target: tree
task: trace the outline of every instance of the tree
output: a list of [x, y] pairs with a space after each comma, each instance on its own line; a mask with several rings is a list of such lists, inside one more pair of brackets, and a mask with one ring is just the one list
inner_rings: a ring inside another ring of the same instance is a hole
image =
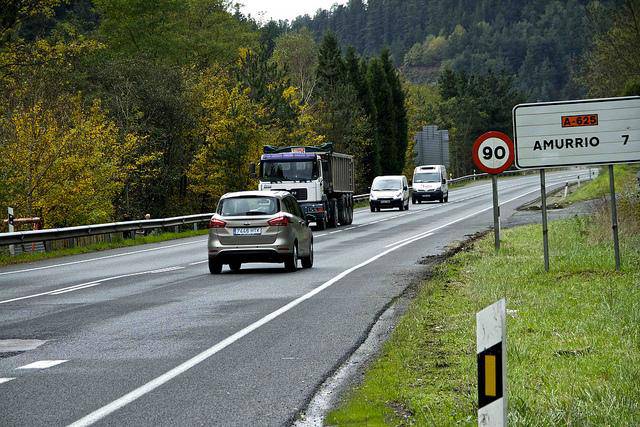
[[251, 100], [248, 90], [237, 84], [218, 66], [203, 72], [194, 86], [194, 98], [199, 99], [201, 111], [197, 132], [204, 142], [197, 152], [188, 172], [190, 181], [189, 188], [200, 199], [203, 211], [213, 209], [218, 198], [227, 192], [246, 190], [250, 187], [251, 181], [248, 174], [248, 163], [258, 160], [262, 145], [269, 142], [269, 133], [260, 124], [260, 119], [266, 114], [261, 106]]
[[127, 135], [120, 141], [115, 124], [109, 120], [97, 100], [85, 108], [80, 95], [60, 97], [55, 104], [38, 101], [31, 105], [24, 105], [15, 109], [10, 119], [0, 120], [0, 132], [6, 144], [0, 147], [0, 171], [6, 192], [0, 206], [12, 205], [24, 216], [44, 215], [45, 226], [64, 226], [105, 222], [114, 218], [113, 200], [121, 189], [128, 169], [137, 167], [127, 162], [127, 154], [142, 142], [133, 135]]
[[317, 45], [310, 31], [305, 28], [297, 32], [290, 32], [283, 35], [276, 39], [275, 44], [275, 48], [271, 60], [277, 64], [285, 73], [294, 86], [298, 89], [303, 104], [307, 104], [313, 95], [316, 82], [316, 71], [318, 63], [318, 50]]
[[399, 159], [398, 153], [397, 134], [393, 114], [394, 110], [392, 89], [390, 87], [382, 60], [378, 58], [373, 58], [369, 63], [369, 67], [367, 77], [368, 83], [373, 96], [373, 103], [375, 106], [375, 131], [374, 144], [379, 147], [381, 170], [381, 174], [394, 174], [400, 172], [396, 169]]
[[[590, 15], [593, 21], [598, 21], [604, 16], [607, 22], [612, 22], [612, 27], [602, 30], [595, 36], [592, 49], [588, 50], [583, 59], [584, 71], [578, 78], [587, 81], [590, 95], [596, 97], [607, 97], [633, 93], [632, 86], [640, 84], [640, 0], [624, 0], [621, 5], [607, 9], [597, 4], [592, 6]], [[596, 27], [601, 28], [607, 24], [595, 23]]]

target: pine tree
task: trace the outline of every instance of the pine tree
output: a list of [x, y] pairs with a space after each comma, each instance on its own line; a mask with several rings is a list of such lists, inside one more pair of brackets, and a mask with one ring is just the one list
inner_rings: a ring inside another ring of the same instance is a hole
[[378, 58], [373, 58], [369, 63], [367, 78], [372, 95], [376, 114], [374, 144], [380, 147], [380, 152], [381, 174], [393, 174], [397, 172], [396, 167], [398, 163], [398, 149], [395, 128], [393, 121], [393, 114], [392, 91], [389, 85], [382, 61]]

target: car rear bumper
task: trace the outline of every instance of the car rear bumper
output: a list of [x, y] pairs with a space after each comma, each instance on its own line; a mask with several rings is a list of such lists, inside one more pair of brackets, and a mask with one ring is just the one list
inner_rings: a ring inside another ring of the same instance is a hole
[[249, 263], [257, 262], [272, 263], [283, 263], [291, 253], [291, 248], [273, 249], [259, 249], [233, 249], [209, 250], [209, 258], [223, 264], [227, 264], [232, 262]]

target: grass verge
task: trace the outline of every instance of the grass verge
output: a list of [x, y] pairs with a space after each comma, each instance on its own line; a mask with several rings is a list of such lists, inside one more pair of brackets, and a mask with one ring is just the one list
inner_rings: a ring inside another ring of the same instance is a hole
[[[609, 195], [609, 179], [608, 168], [602, 167], [597, 177], [579, 188], [568, 196], [565, 202], [567, 204], [588, 200], [602, 198]], [[640, 167], [636, 165], [616, 165], [614, 168], [614, 175], [617, 193], [624, 189], [620, 184], [625, 184], [633, 185], [634, 177]]]
[[640, 425], [640, 268], [640, 233], [622, 233], [623, 271], [614, 272], [612, 242], [600, 239], [597, 230], [608, 225], [599, 215], [550, 223], [551, 271], [544, 273], [540, 226], [527, 226], [504, 231], [501, 255], [495, 255], [492, 235], [476, 241], [473, 249], [461, 252], [436, 268], [434, 277], [425, 284], [376, 360], [369, 368], [361, 384], [348, 395], [342, 405], [327, 416], [326, 425], [477, 425], [475, 330], [475, 312], [503, 297], [507, 298], [508, 370], [509, 424], [518, 426], [543, 425]]
[[12, 257], [7, 254], [0, 254], [0, 266], [12, 265], [37, 261], [47, 259], [106, 250], [152, 243], [156, 243], [171, 240], [199, 236], [207, 234], [207, 229], [195, 231], [189, 231], [174, 233], [153, 234], [145, 236], [140, 236], [133, 239], [114, 238], [111, 242], [103, 242], [79, 247], [55, 250], [44, 253], [28, 253], [22, 254]]

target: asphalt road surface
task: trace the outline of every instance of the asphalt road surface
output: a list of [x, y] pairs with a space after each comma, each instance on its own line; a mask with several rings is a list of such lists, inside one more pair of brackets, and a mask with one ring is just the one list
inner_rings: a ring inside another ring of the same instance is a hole
[[[408, 212], [358, 210], [353, 225], [315, 233], [315, 268], [287, 274], [279, 264], [249, 264], [236, 274], [225, 269], [222, 275], [209, 275], [206, 260], [206, 236], [57, 259], [0, 269], [0, 424], [4, 426], [91, 425], [289, 425], [312, 397], [317, 388], [359, 346], [382, 311], [423, 271], [420, 258], [441, 253], [447, 246], [492, 225], [491, 183], [485, 182], [450, 191], [450, 202], [413, 205]], [[500, 199], [503, 218], [511, 215], [514, 208], [540, 195], [538, 175], [500, 179]], [[547, 174], [549, 187], [576, 177], [577, 170]]]

